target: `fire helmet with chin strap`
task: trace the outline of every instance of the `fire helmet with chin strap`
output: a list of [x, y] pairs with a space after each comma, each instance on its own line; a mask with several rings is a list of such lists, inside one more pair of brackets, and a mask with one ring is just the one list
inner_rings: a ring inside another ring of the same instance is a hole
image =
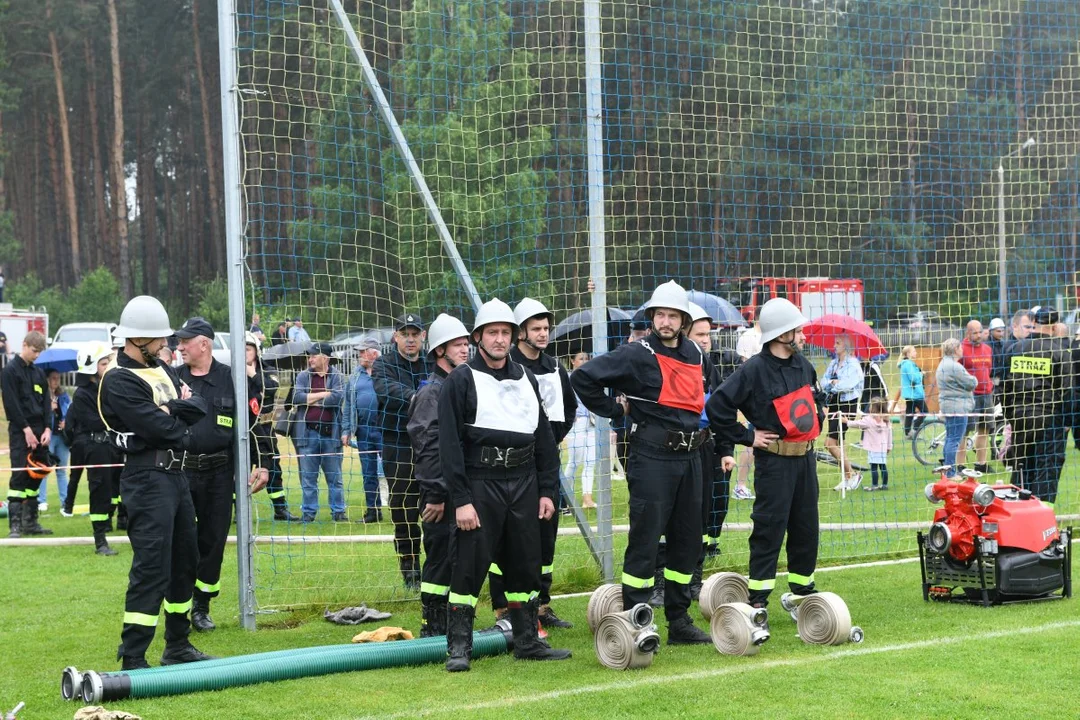
[[808, 320], [792, 302], [784, 298], [773, 298], [765, 303], [762, 307], [758, 317], [762, 344], [767, 343], [790, 331], [794, 330], [806, 324]]
[[683, 328], [689, 327], [691, 321], [690, 304], [685, 290], [673, 280], [662, 284], [656, 288], [644, 308], [646, 318], [652, 322], [656, 309], [661, 308], [673, 309], [683, 314]]
[[433, 362], [437, 359], [435, 350], [456, 339], [469, 337], [469, 332], [465, 326], [458, 318], [442, 313], [430, 325], [427, 336], [429, 347], [427, 355], [428, 359]]

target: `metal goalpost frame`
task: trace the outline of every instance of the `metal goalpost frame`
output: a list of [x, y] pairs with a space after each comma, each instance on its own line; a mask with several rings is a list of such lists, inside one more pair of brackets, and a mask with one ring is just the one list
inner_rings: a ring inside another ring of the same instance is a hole
[[232, 376], [236, 397], [246, 400], [238, 404], [234, 427], [236, 431], [235, 460], [235, 486], [239, 613], [241, 627], [248, 630], [256, 629], [254, 588], [253, 543], [251, 528], [251, 505], [247, 485], [251, 466], [248, 433], [246, 355], [245, 333], [246, 321], [244, 298], [244, 237], [239, 134], [239, 110], [235, 40], [237, 36], [235, 0], [218, 0], [218, 31], [222, 120], [224, 192], [225, 205], [229, 325], [231, 344]]

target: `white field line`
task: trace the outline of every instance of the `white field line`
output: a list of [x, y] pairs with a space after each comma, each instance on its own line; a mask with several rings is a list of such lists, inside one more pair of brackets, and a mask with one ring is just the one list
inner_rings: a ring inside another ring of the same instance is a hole
[[938, 638], [881, 646], [856, 645], [833, 651], [826, 650], [817, 656], [770, 661], [759, 663], [750, 662], [687, 673], [646, 675], [636, 673], [627, 679], [573, 688], [568, 688], [542, 693], [525, 694], [465, 705], [447, 706], [443, 708], [415, 708], [398, 713], [373, 716], [363, 716], [357, 720], [389, 720], [397, 718], [425, 717], [441, 714], [453, 714], [460, 717], [475, 711], [543, 703], [567, 697], [633, 689], [642, 687], [680, 682], [695, 681], [745, 673], [758, 673], [776, 668], [805, 666], [842, 659], [872, 655], [895, 653], [1004, 638], [1080, 627], [1080, 620], [1070, 620], [1030, 627]]

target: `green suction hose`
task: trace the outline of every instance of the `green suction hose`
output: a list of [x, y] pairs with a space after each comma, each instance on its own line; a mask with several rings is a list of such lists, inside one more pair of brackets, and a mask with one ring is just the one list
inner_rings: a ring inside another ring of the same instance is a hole
[[[84, 702], [93, 704], [129, 698], [145, 698], [221, 689], [274, 681], [352, 671], [406, 666], [442, 662], [446, 656], [446, 637], [434, 637], [408, 641], [323, 647], [284, 651], [120, 673], [98, 673], [91, 670], [83, 674], [81, 690]], [[504, 633], [474, 632], [472, 657], [477, 658], [497, 655], [507, 651], [510, 642]]]

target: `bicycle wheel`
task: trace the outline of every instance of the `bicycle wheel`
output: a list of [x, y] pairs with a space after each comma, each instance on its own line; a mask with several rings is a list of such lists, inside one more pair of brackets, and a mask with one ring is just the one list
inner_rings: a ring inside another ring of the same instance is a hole
[[917, 461], [926, 466], [935, 466], [940, 463], [945, 437], [945, 423], [938, 419], [926, 419], [915, 433], [911, 441], [913, 454]]

